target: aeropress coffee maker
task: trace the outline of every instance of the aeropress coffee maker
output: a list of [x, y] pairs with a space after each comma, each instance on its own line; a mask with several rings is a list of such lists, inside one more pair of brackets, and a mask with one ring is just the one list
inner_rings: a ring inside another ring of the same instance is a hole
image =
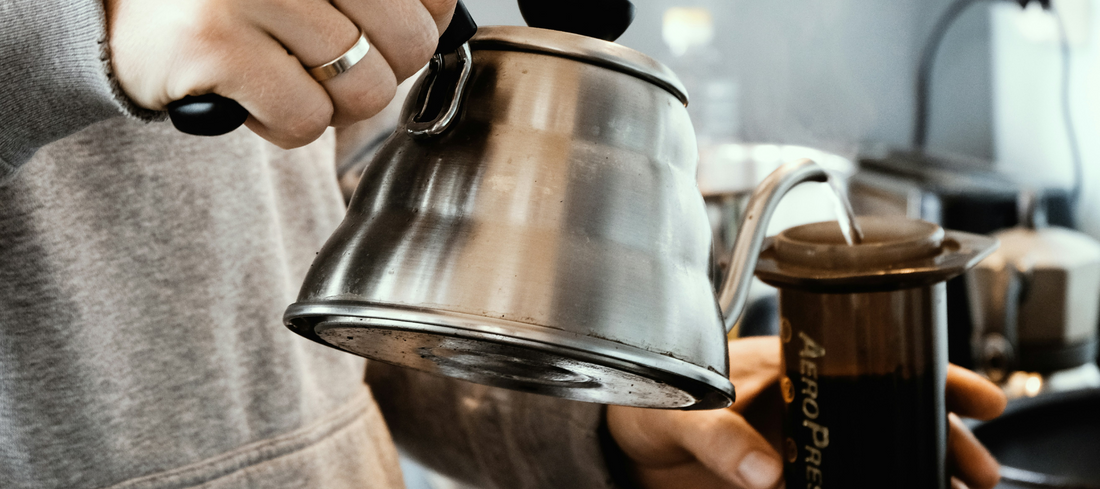
[[946, 413], [944, 397], [947, 365], [945, 281], [972, 267], [996, 248], [995, 239], [940, 228], [929, 222], [881, 217], [857, 218], [863, 233], [862, 243], [848, 244], [835, 221], [793, 227], [768, 240], [757, 266], [757, 277], [779, 289], [783, 373], [779, 386], [785, 402], [783, 454], [787, 487], [900, 488], [948, 488], [949, 481], [946, 469]]

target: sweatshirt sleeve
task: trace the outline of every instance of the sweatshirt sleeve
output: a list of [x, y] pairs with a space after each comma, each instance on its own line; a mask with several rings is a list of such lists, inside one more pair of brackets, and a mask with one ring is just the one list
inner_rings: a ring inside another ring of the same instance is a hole
[[125, 114], [145, 120], [163, 119], [163, 114], [134, 106], [123, 94], [111, 75], [104, 10], [102, 0], [0, 0], [0, 52], [0, 181], [9, 176], [42, 146], [64, 137], [98, 121]]
[[403, 453], [435, 471], [469, 486], [487, 489], [609, 489], [633, 485], [622, 479], [624, 461], [604, 427], [606, 406], [571, 401], [457, 381], [376, 362], [369, 362], [367, 377], [396, 443]]

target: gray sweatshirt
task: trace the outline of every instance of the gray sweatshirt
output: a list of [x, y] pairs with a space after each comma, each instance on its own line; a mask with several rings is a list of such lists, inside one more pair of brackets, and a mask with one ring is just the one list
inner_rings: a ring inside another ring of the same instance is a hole
[[106, 49], [102, 6], [98, 0], [0, 0], [0, 167], [0, 488], [402, 488], [394, 438], [412, 455], [475, 486], [510, 488], [610, 488], [597, 430], [601, 407], [481, 387], [388, 367], [370, 368], [378, 403], [363, 380], [364, 360], [299, 338], [281, 325], [281, 314], [294, 297], [313, 256], [344, 215], [335, 176], [332, 134], [304, 148], [284, 152], [243, 129], [219, 138], [198, 138], [179, 134], [157, 114], [133, 107], [112, 82]]

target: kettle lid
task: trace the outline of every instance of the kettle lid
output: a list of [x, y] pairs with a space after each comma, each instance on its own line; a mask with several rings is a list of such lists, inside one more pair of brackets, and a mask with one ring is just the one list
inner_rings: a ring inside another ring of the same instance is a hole
[[618, 44], [582, 35], [553, 30], [519, 26], [482, 26], [469, 42], [471, 50], [500, 50], [529, 52], [560, 57], [596, 65], [636, 77], [654, 84], [669, 92], [686, 106], [689, 102], [685, 87], [671, 69], [645, 54]]

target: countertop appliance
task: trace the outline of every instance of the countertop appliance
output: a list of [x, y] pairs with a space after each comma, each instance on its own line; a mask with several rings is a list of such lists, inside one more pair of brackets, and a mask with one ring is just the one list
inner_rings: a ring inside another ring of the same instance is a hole
[[1097, 367], [1097, 326], [1100, 310], [1100, 243], [1085, 234], [1064, 227], [1046, 226], [1042, 211], [1030, 193], [1021, 198], [1021, 225], [993, 233], [1002, 242], [1002, 247], [967, 274], [967, 282], [974, 327], [972, 342], [979, 369], [992, 379], [1002, 383], [1010, 397], [1034, 396], [1047, 391], [1100, 386], [1100, 371]]

